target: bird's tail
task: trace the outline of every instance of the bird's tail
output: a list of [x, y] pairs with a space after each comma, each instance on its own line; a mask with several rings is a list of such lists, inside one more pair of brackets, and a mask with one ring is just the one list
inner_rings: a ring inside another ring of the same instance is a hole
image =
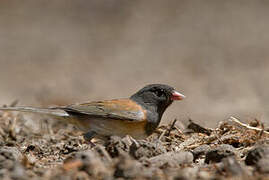
[[0, 111], [17, 111], [24, 112], [35, 113], [44, 114], [60, 117], [66, 117], [70, 115], [65, 111], [60, 109], [54, 108], [40, 108], [30, 107], [26, 107], [20, 106], [22, 107], [17, 106], [19, 107], [0, 107]]

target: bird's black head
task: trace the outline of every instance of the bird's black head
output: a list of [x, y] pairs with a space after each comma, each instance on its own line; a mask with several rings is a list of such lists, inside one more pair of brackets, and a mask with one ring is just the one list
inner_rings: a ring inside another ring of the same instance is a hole
[[152, 84], [146, 86], [130, 97], [130, 98], [144, 107], [149, 110], [157, 111], [157, 114], [158, 112], [160, 118], [168, 106], [175, 100], [182, 100], [185, 96], [179, 93], [172, 87], [167, 85], [161, 84]]

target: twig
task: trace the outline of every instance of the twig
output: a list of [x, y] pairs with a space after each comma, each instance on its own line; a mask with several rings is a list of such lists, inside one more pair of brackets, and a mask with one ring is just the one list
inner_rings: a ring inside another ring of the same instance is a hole
[[174, 127], [177, 120], [178, 119], [174, 119], [174, 120], [171, 125], [168, 131], [167, 136], [169, 136], [171, 132]]
[[265, 131], [262, 129], [255, 127], [253, 127], [241, 122], [236, 118], [232, 116], [229, 118], [229, 119], [234, 122], [246, 128], [257, 131], [262, 132], [268, 135], [269, 135], [269, 132]]
[[179, 134], [183, 134], [183, 133], [179, 128], [175, 126], [175, 128], [178, 132]]
[[190, 119], [189, 120], [189, 126], [188, 124], [187, 128], [193, 130], [193, 132], [199, 133], [203, 133], [209, 136], [211, 133], [213, 131], [207, 128], [205, 128], [201, 126], [200, 125], [195, 123]]
[[165, 129], [159, 137], [158, 139], [160, 142], [162, 138], [166, 132], [166, 131]]
[[212, 131], [213, 135], [212, 137], [214, 137], [221, 143], [223, 143], [223, 141], [218, 134], [216, 130], [214, 130]]

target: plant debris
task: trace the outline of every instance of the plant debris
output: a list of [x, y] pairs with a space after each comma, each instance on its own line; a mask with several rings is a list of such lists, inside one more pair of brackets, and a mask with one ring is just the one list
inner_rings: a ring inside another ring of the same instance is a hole
[[[175, 119], [170, 125], [163, 125], [158, 128], [153, 135], [144, 140], [136, 140], [129, 136], [122, 138], [113, 136], [106, 142], [95, 140], [95, 146], [92, 146], [88, 141], [84, 139], [82, 134], [71, 126], [50, 120], [41, 121], [43, 127], [45, 122], [46, 128], [41, 128], [40, 133], [33, 130], [27, 126], [26, 120], [20, 113], [0, 112], [0, 179], [191, 179], [263, 179], [267, 179], [269, 175], [269, 134], [265, 129], [263, 123], [257, 120], [252, 121], [250, 125], [244, 123], [233, 117], [228, 120], [220, 122], [215, 129], [211, 129], [203, 127], [191, 121], [188, 127], [194, 131], [186, 133], [177, 127]], [[16, 101], [12, 105], [16, 106]]]

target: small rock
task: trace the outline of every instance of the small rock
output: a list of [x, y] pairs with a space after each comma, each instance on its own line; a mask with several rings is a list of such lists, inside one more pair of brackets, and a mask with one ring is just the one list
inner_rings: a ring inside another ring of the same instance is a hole
[[105, 145], [107, 151], [110, 155], [112, 158], [117, 157], [121, 154], [125, 152], [129, 152], [132, 142], [129, 137], [119, 138], [121, 137], [115, 136], [111, 136], [110, 138]]
[[210, 151], [211, 147], [209, 145], [205, 144], [200, 146], [199, 146], [195, 148], [192, 152], [194, 156], [194, 160], [198, 158], [203, 155], [204, 155], [208, 152]]
[[223, 167], [226, 173], [232, 176], [242, 176], [246, 173], [245, 172], [243, 168], [239, 162], [233, 157], [235, 156], [230, 156], [222, 159]]
[[189, 152], [183, 151], [179, 151], [181, 152], [170, 152], [153, 157], [147, 160], [151, 163], [149, 164], [151, 164], [155, 166], [160, 167], [166, 164], [167, 166], [176, 167], [183, 164], [191, 164], [193, 161], [193, 154]]
[[138, 145], [137, 143], [132, 143], [132, 145], [130, 147], [130, 153], [134, 158], [139, 159], [142, 157], [150, 158], [167, 152], [165, 148], [161, 143], [157, 143], [145, 141], [141, 140], [143, 141], [138, 141]]
[[105, 177], [111, 175], [109, 172], [110, 172], [107, 168], [107, 166], [101, 160], [97, 153], [93, 151], [84, 151], [86, 152], [81, 152], [76, 154], [76, 159], [81, 161], [82, 163], [82, 165], [80, 169], [85, 171], [90, 175], [93, 177]]
[[3, 146], [5, 147], [1, 147], [0, 150], [0, 156], [2, 156], [6, 158], [6, 159], [15, 160], [19, 160], [22, 156], [21, 152], [15, 147]]
[[[7, 178], [9, 176], [9, 173], [7, 169], [2, 169], [2, 168], [0, 168], [0, 179], [9, 179]], [[10, 178], [9, 178], [10, 179]]]
[[182, 169], [181, 173], [178, 174], [181, 174], [182, 177], [189, 180], [190, 179], [197, 179], [198, 171], [199, 173], [199, 168], [197, 167], [187, 167], [183, 169]]
[[117, 178], [121, 177], [125, 179], [135, 179], [140, 177], [138, 176], [141, 176], [143, 168], [142, 164], [135, 160], [130, 157], [129, 155], [125, 154], [126, 155], [121, 154], [118, 161], [115, 165], [115, 168], [114, 177]]
[[221, 141], [222, 143], [231, 145], [236, 148], [237, 148], [239, 147], [244, 145], [241, 143], [240, 142], [240, 137], [238, 135], [234, 134], [226, 134], [228, 135], [224, 135], [220, 137], [220, 139], [215, 140], [217, 141]]
[[97, 179], [95, 178], [101, 179], [99, 178], [104, 179], [112, 175], [112, 171], [110, 171], [108, 167], [111, 164], [107, 163], [104, 163], [101, 159], [97, 152], [92, 150], [88, 150], [88, 151], [81, 152], [74, 154], [66, 159], [63, 165], [63, 169], [67, 172], [82, 171], [87, 173], [92, 179]]
[[10, 169], [8, 170], [12, 169], [16, 161], [13, 161], [9, 159], [5, 159], [4, 161], [0, 162], [0, 169], [3, 169], [1, 168], [6, 169]]
[[83, 171], [80, 171], [76, 173], [75, 178], [77, 180], [88, 180], [89, 178], [88, 174], [87, 173]]
[[257, 164], [257, 162], [261, 159], [265, 157], [269, 157], [269, 146], [260, 146], [258, 147], [257, 147], [249, 151], [246, 157], [245, 161], [246, 165], [253, 165]]
[[235, 148], [232, 146], [227, 144], [223, 144], [219, 146], [214, 149], [213, 149], [206, 153], [205, 163], [209, 164], [211, 162], [221, 162], [222, 159], [229, 156], [233, 156], [235, 154], [234, 151], [235, 153]]
[[213, 175], [206, 171], [199, 171], [197, 177], [198, 175], [197, 179], [198, 179], [204, 180], [215, 179]]
[[177, 168], [171, 169], [171, 168], [166, 170], [167, 174], [169, 174], [169, 177], [171, 177], [171, 179], [178, 180], [194, 180], [198, 179], [199, 168], [197, 167], [183, 167], [181, 168]]
[[25, 170], [23, 167], [19, 162], [20, 159], [22, 159], [22, 155], [20, 151], [15, 147], [14, 147], [5, 146], [0, 148], [0, 169], [6, 169], [5, 172], [8, 172], [8, 177], [9, 175], [11, 179], [27, 179], [26, 172], [25, 174]]
[[15, 162], [17, 163], [14, 163], [14, 165], [10, 173], [11, 178], [14, 179], [23, 179], [21, 180], [25, 179], [28, 179], [26, 174], [25, 170], [19, 162]]
[[269, 174], [269, 158], [268, 157], [260, 160], [259, 161], [256, 166], [257, 170], [261, 173], [264, 173]]
[[246, 165], [254, 165], [259, 172], [264, 173], [269, 173], [269, 146], [259, 146], [254, 149], [250, 150], [247, 155], [245, 161]]
[[22, 155], [20, 151], [15, 147], [11, 147], [5, 146], [0, 148], [0, 169], [2, 169], [2, 168], [11, 170], [14, 166], [16, 161], [19, 161], [17, 160], [21, 159]]

